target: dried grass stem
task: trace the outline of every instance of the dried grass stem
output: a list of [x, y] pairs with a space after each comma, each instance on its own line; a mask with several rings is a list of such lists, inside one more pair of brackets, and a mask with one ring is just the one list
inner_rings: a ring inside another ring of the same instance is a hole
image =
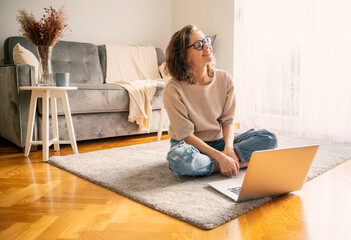
[[63, 37], [66, 30], [68, 30], [68, 24], [66, 24], [67, 18], [64, 6], [63, 6], [57, 11], [51, 7], [49, 8], [44, 8], [45, 13], [42, 18], [38, 22], [32, 13], [28, 13], [23, 9], [19, 10], [19, 13], [16, 19], [20, 24], [20, 28], [19, 33], [23, 36], [36, 46], [44, 45], [45, 46], [54, 46], [59, 39]]

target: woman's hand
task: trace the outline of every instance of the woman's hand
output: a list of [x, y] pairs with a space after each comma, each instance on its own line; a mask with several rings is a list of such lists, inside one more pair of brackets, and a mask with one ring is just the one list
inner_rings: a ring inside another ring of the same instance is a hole
[[233, 147], [234, 146], [225, 146], [225, 148], [222, 152], [226, 155], [234, 159], [238, 164], [239, 166], [239, 162], [240, 162], [238, 157], [237, 156]]
[[248, 167], [249, 163], [249, 161], [240, 162], [240, 161], [234, 150], [234, 148], [232, 148], [228, 147], [230, 148], [225, 148], [223, 152], [225, 154], [228, 156], [232, 157], [238, 164], [239, 165], [239, 169]]
[[239, 163], [239, 159], [236, 154], [234, 150], [233, 144], [234, 140], [234, 124], [230, 124], [223, 127], [223, 136], [225, 144], [225, 148], [222, 152], [222, 154], [226, 156], [228, 159], [221, 164], [220, 162], [219, 165], [221, 173], [227, 176], [234, 176], [238, 174], [240, 167]]
[[228, 176], [236, 176], [239, 172], [240, 167], [238, 161], [227, 155], [223, 152], [221, 152], [219, 157], [215, 160], [218, 164], [219, 170], [223, 175]]

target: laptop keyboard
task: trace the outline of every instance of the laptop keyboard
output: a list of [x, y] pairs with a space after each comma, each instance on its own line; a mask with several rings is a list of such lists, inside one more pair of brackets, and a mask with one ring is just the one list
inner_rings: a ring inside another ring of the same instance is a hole
[[228, 188], [228, 190], [235, 194], [239, 196], [239, 195], [241, 188], [242, 187], [237, 187], [233, 188]]

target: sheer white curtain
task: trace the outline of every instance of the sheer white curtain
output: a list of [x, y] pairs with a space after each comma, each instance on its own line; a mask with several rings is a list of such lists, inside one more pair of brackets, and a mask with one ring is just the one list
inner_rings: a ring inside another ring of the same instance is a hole
[[234, 78], [236, 82], [237, 106], [238, 120], [243, 128], [266, 128], [284, 134], [344, 142], [351, 142], [351, 0], [236, 0], [235, 8], [234, 41]]

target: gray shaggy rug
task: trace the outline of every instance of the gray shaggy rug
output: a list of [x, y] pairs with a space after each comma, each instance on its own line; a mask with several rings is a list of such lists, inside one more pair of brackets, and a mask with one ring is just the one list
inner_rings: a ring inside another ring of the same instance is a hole
[[[220, 174], [215, 174], [209, 177], [189, 177], [175, 176], [169, 169], [165, 158], [171, 144], [167, 141], [154, 142], [73, 155], [51, 157], [48, 161], [49, 163], [136, 201], [169, 215], [204, 229], [212, 229], [253, 209], [263, 204], [272, 198], [264, 198], [240, 203], [236, 203], [208, 186], [208, 182], [228, 179]], [[278, 136], [279, 148], [315, 144], [321, 144], [308, 176], [307, 181], [351, 158], [351, 144], [346, 144], [284, 136]], [[243, 178], [246, 170], [241, 170], [237, 177]]]

